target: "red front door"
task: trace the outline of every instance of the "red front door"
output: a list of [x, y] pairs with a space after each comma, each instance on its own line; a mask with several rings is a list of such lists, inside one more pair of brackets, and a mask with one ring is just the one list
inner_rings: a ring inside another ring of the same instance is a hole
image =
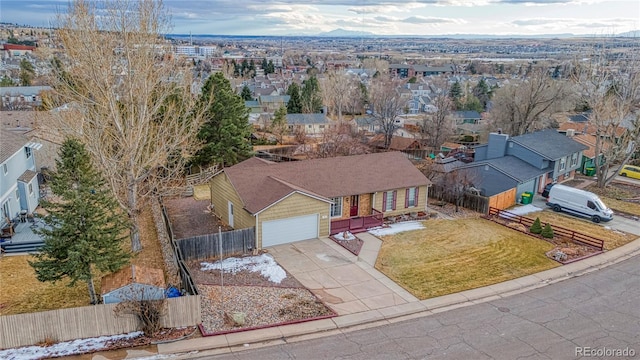
[[350, 215], [351, 217], [358, 216], [358, 210], [359, 196], [357, 195], [352, 195], [350, 201]]

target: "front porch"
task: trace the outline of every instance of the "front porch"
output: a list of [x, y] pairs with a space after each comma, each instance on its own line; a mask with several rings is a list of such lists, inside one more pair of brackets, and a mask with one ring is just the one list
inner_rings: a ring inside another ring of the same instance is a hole
[[371, 209], [372, 214], [364, 216], [356, 216], [344, 219], [332, 220], [330, 226], [330, 235], [332, 235], [347, 231], [354, 233], [364, 232], [370, 228], [383, 225], [383, 213], [375, 209]]

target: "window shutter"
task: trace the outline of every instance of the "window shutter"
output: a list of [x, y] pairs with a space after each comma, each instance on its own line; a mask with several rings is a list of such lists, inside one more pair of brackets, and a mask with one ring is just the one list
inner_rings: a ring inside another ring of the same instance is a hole
[[392, 206], [392, 210], [396, 210], [397, 191], [398, 190], [394, 190], [393, 193], [393, 199]]
[[419, 201], [419, 187], [417, 187], [416, 186], [414, 195], [415, 199], [414, 203], [417, 208]]
[[383, 192], [382, 210], [383, 212], [386, 211], [387, 207], [386, 208], [387, 204], [387, 192]]
[[408, 187], [405, 191], [405, 208], [408, 208], [409, 206], [409, 197], [410, 191]]

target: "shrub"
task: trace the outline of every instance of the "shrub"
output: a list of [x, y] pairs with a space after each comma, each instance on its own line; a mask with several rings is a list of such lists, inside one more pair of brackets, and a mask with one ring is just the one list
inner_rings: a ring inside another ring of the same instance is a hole
[[541, 235], [545, 238], [552, 238], [554, 237], [554, 233], [552, 228], [549, 223], [547, 223], [544, 228], [543, 230], [542, 228]]
[[532, 224], [530, 228], [530, 232], [534, 234], [539, 234], [543, 231], [539, 217], [537, 217], [533, 224]]

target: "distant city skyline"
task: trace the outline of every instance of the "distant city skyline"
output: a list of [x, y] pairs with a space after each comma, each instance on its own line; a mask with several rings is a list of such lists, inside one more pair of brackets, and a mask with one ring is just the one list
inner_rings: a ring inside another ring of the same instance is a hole
[[[415, 35], [430, 36], [461, 34], [518, 35], [573, 34], [591, 36], [606, 36], [640, 29], [640, 1], [636, 0], [425, 0], [421, 1], [323, 0], [298, 1], [288, 0], [273, 1], [269, 0], [165, 0], [164, 4], [171, 15], [173, 28], [169, 33], [180, 34], [254, 35], [315, 35], [339, 29], [383, 35]], [[0, 5], [0, 21], [42, 27], [55, 24], [56, 12], [66, 10], [69, 0], [1, 0]]]

